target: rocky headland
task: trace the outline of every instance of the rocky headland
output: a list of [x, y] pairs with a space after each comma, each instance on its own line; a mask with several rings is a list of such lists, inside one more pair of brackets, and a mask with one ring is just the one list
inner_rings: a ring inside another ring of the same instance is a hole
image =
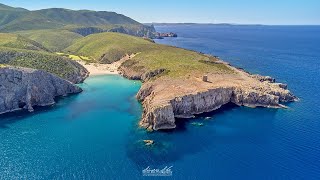
[[68, 81], [60, 78], [54, 75], [41, 70], [38, 70], [26, 68], [0, 67], [0, 114], [8, 112], [12, 112], [18, 110], [25, 109], [29, 111], [33, 111], [33, 106], [46, 106], [51, 105], [55, 103], [55, 98], [59, 96], [65, 96], [69, 94], [80, 93], [82, 89]]
[[163, 33], [155, 32], [154, 34], [154, 38], [157, 39], [163, 39], [165, 37], [177, 37], [179, 36], [175, 33], [171, 32], [167, 33]]
[[[282, 108], [286, 107], [280, 103], [295, 101], [298, 99], [287, 89], [287, 84], [276, 83], [274, 79], [268, 76], [252, 75], [240, 69], [234, 67], [220, 60], [211, 63], [223, 64], [233, 72], [231, 73], [216, 73], [191, 74], [184, 77], [174, 78], [170, 78], [166, 76], [161, 76], [162, 73], [166, 72], [166, 69], [158, 69], [154, 71], [146, 72], [138, 72], [131, 68], [121, 66], [119, 70], [121, 74], [130, 79], [139, 79], [144, 82], [140, 90], [137, 95], [137, 99], [141, 101], [144, 108], [142, 118], [139, 124], [143, 127], [149, 130], [171, 129], [176, 127], [175, 122], [176, 118], [191, 118], [198, 114], [213, 111], [228, 103], [233, 103], [240, 106], [255, 107]], [[202, 80], [205, 74], [207, 81]]]
[[[106, 33], [93, 34], [77, 41], [65, 50], [76, 55], [82, 55], [88, 57], [92, 57], [97, 60], [97, 66], [100, 64], [108, 64], [114, 67], [118, 67], [117, 72], [129, 79], [140, 80], [144, 83], [137, 95], [137, 99], [142, 102], [143, 108], [143, 113], [140, 125], [150, 130], [170, 129], [176, 127], [176, 118], [190, 118], [202, 113], [213, 111], [228, 103], [233, 103], [240, 106], [259, 107], [284, 108], [283, 103], [298, 100], [287, 88], [287, 84], [276, 83], [274, 79], [267, 76], [253, 75], [239, 68], [236, 68], [216, 57], [197, 52], [171, 46], [161, 45], [142, 38], [134, 37], [122, 34], [106, 32]], [[113, 63], [118, 62], [116, 66]], [[133, 54], [135, 56], [127, 56]]]

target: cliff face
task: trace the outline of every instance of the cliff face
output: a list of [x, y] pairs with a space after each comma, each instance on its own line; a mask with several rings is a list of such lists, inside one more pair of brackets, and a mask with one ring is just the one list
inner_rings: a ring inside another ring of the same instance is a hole
[[[153, 102], [154, 95], [148, 95], [149, 88], [143, 87], [138, 94], [138, 99], [144, 99], [143, 103], [144, 109], [143, 117], [140, 123], [140, 125], [146, 128], [151, 128], [154, 130], [175, 128], [175, 118], [189, 118], [194, 117], [194, 115], [213, 111], [230, 102], [240, 106], [257, 107], [269, 107], [276, 108], [285, 107], [279, 103], [284, 102], [295, 101], [296, 97], [291, 94], [288, 90], [284, 90], [279, 89], [267, 92], [259, 91], [249, 88], [227, 87], [220, 87], [203, 91], [176, 97], [172, 99], [159, 102]], [[146, 97], [140, 97], [142, 96], [148, 96]]]
[[[201, 77], [178, 79], [169, 79], [165, 77], [158, 77], [157, 79], [149, 81], [146, 75], [151, 74], [157, 77], [157, 73], [135, 73], [131, 70], [124, 67], [120, 68], [125, 76], [132, 79], [142, 79], [144, 83], [137, 95], [137, 99], [142, 102], [144, 109], [142, 119], [139, 124], [144, 127], [150, 130], [168, 129], [175, 128], [175, 118], [190, 118], [197, 114], [213, 111], [228, 103], [233, 103], [240, 106], [257, 107], [266, 107], [279, 108], [286, 107], [281, 102], [288, 102], [298, 100], [287, 88], [287, 85], [280, 83], [275, 83], [275, 79], [267, 76], [253, 75], [228, 65], [229, 68], [234, 70], [234, 74], [227, 75], [217, 74], [209, 74], [209, 82], [202, 81]], [[163, 72], [163, 70], [154, 72]]]
[[69, 73], [65, 75], [65, 79], [71, 82], [76, 84], [81, 83], [88, 77], [89, 77], [89, 71], [87, 69], [77, 62], [76, 61], [70, 60], [71, 61], [67, 61], [74, 67], [72, 71]]
[[55, 97], [60, 96], [64, 96], [69, 94], [78, 93], [82, 91], [82, 89], [75, 85], [69, 82], [51, 74], [44, 71], [24, 68], [18, 68], [7, 67], [3, 68], [0, 68], [0, 114], [3, 113], [10, 112], [22, 109], [25, 109], [29, 111], [33, 111], [33, 106], [44, 106], [51, 105], [55, 103]]
[[128, 26], [123, 26], [119, 25], [121, 26], [116, 26], [112, 28], [108, 29], [106, 29], [99, 27], [82, 27], [71, 29], [71, 31], [82, 35], [85, 36], [86, 36], [97, 33], [108, 32], [116, 32], [130, 35], [134, 36], [143, 37], [147, 37], [151, 38], [155, 37], [155, 32], [156, 32], [153, 26], [137, 25], [131, 25], [133, 26], [127, 25]]

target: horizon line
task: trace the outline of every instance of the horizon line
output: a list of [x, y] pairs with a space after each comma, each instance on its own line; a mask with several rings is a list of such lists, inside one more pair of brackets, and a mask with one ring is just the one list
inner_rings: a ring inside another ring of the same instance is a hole
[[168, 22], [170, 23], [162, 22], [145, 22], [141, 24], [166, 24], [171, 25], [169, 24], [186, 25], [234, 25], [252, 26], [320, 26], [320, 24], [267, 24], [251, 23], [253, 24], [247, 23], [211, 23], [199, 22], [201, 23], [193, 22]]

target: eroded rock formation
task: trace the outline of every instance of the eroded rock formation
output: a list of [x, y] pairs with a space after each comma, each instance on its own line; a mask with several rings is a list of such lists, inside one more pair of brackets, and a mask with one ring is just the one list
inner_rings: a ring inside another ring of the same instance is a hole
[[[176, 127], [175, 118], [190, 118], [197, 114], [213, 111], [228, 103], [233, 103], [240, 106], [257, 107], [264, 107], [281, 108], [286, 107], [280, 103], [294, 101], [298, 99], [287, 89], [287, 85], [280, 83], [276, 83], [274, 78], [257, 75], [252, 75], [242, 70], [233, 67], [226, 63], [224, 64], [234, 71], [234, 73], [228, 74], [208, 74], [208, 82], [202, 81], [203, 75], [198, 75], [181, 78], [168, 78], [167, 76], [159, 77], [154, 80], [147, 80], [151, 78], [146, 78], [146, 74], [159, 75], [156, 73], [137, 73], [137, 71], [123, 67], [120, 68], [123, 75], [131, 79], [140, 79], [144, 82], [140, 90], [137, 95], [137, 99], [142, 102], [144, 109], [142, 119], [139, 124], [144, 127], [150, 130], [169, 129]], [[165, 70], [153, 71], [163, 73]]]
[[82, 89], [75, 85], [54, 75], [41, 70], [37, 70], [25, 68], [3, 67], [5, 68], [0, 68], [0, 114], [8, 112], [17, 111], [15, 110], [25, 109], [29, 111], [33, 111], [33, 106], [44, 106], [51, 105], [55, 103], [55, 97], [60, 96], [65, 96], [69, 94], [78, 93], [82, 91]]

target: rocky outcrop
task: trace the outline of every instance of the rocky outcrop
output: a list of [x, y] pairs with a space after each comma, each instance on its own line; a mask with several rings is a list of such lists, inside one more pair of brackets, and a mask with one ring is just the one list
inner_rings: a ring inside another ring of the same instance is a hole
[[265, 81], [273, 83], [275, 82], [275, 79], [269, 76], [265, 76], [254, 74], [256, 75], [252, 75], [250, 76], [262, 82], [266, 82]]
[[78, 27], [71, 29], [70, 30], [83, 36], [87, 36], [92, 34], [106, 32], [116, 32], [130, 35], [134, 36], [143, 37], [154, 38], [155, 36], [155, 32], [156, 32], [153, 26], [139, 25], [114, 25], [114, 27], [110, 28], [103, 28], [94, 26], [92, 27]]
[[153, 70], [151, 71], [144, 72], [142, 66], [140, 70], [132, 70], [131, 68], [127, 68], [127, 67], [123, 65], [119, 67], [118, 72], [123, 76], [129, 79], [134, 80], [140, 80], [144, 82], [145, 82], [155, 77], [157, 77], [161, 75], [162, 74], [167, 72], [167, 70], [162, 68]]
[[[244, 71], [238, 71], [234, 74], [227, 78], [218, 75], [210, 76], [211, 80], [214, 78], [219, 80], [215, 82], [203, 82], [201, 79], [197, 81], [183, 80], [177, 80], [177, 81], [159, 78], [154, 81], [150, 81], [146, 78], [143, 85], [137, 95], [137, 99], [142, 102], [143, 107], [144, 107], [142, 119], [139, 124], [144, 127], [150, 130], [171, 129], [176, 127], [175, 120], [177, 118], [191, 118], [198, 114], [213, 111], [228, 103], [233, 103], [239, 106], [256, 107], [282, 108], [286, 107], [280, 103], [295, 101], [298, 99], [287, 89], [287, 85], [280, 83], [275, 83], [275, 79], [258, 75], [253, 75], [249, 74]], [[140, 75], [140, 78], [146, 76]], [[125, 74], [127, 71], [123, 71]], [[126, 75], [129, 76], [133, 74]]]
[[7, 48], [2, 48], [0, 52], [0, 64], [6, 64], [12, 66], [24, 67], [29, 68], [40, 69], [45, 71], [56, 75], [73, 83], [82, 83], [89, 75], [89, 71], [77, 62], [68, 58], [53, 54], [44, 53], [40, 53], [36, 51], [29, 51], [19, 50]]
[[165, 37], [178, 37], [178, 35], [177, 34], [172, 32], [166, 33], [162, 33], [156, 32], [155, 35], [155, 39], [163, 39]]
[[54, 75], [41, 70], [37, 70], [24, 68], [3, 67], [5, 68], [0, 68], [0, 114], [3, 113], [10, 112], [22, 109], [25, 109], [29, 111], [33, 111], [33, 106], [44, 106], [51, 105], [55, 103], [55, 97], [60, 96], [65, 96], [69, 94], [79, 93], [83, 90], [75, 85]]
[[66, 74], [64, 78], [69, 81], [76, 84], [81, 83], [83, 83], [84, 80], [89, 77], [89, 71], [83, 66], [77, 62], [72, 60], [68, 60], [68, 63], [72, 64], [73, 68], [74, 67], [72, 71]]
[[[203, 58], [198, 60], [198, 65], [193, 68], [184, 69], [187, 65], [182, 63], [181, 66], [173, 63], [174, 67], [159, 68], [160, 66], [156, 69], [147, 67], [136, 59], [130, 59], [122, 63], [118, 70], [123, 76], [130, 79], [141, 80], [143, 84], [136, 97], [143, 104], [143, 114], [139, 125], [150, 130], [171, 129], [176, 127], [175, 118], [191, 118], [198, 114], [213, 111], [228, 103], [232, 103], [239, 106], [256, 107], [283, 108], [287, 107], [281, 103], [299, 100], [287, 88], [287, 84], [276, 83], [275, 79], [269, 76], [253, 75], [239, 68], [234, 67], [227, 63], [221, 60], [211, 56], [204, 55]], [[202, 79], [205, 75], [205, 80]]]
[[182, 96], [175, 97], [169, 100], [165, 100], [159, 103], [153, 101], [154, 97], [152, 90], [153, 86], [149, 86], [143, 87], [139, 92], [137, 96], [138, 99], [143, 101], [144, 112], [143, 113], [143, 117], [140, 124], [143, 127], [154, 130], [175, 128], [175, 118], [192, 118], [194, 115], [213, 111], [228, 103], [233, 103], [240, 106], [257, 107], [268, 107], [277, 108], [286, 107], [280, 104], [282, 102], [288, 102], [297, 100], [298, 99], [287, 90], [276, 89], [268, 91], [258, 91], [253, 88], [225, 87], [220, 87]]

